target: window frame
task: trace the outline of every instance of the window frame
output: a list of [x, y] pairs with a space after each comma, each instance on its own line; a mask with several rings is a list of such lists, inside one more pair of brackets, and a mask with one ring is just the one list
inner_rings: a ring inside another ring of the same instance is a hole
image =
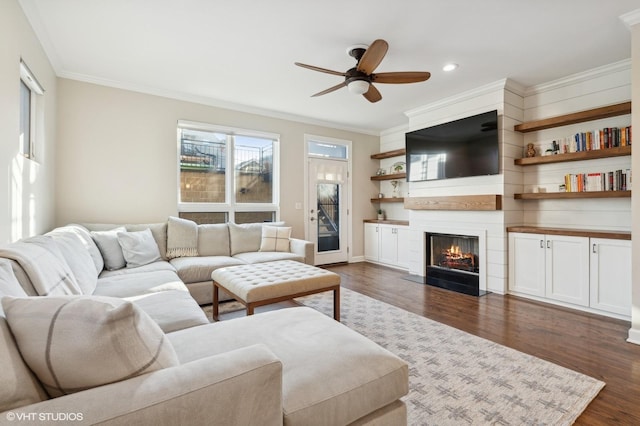
[[[273, 212], [276, 221], [280, 220], [280, 134], [243, 129], [235, 127], [183, 120], [178, 120], [177, 127], [177, 204], [179, 213], [196, 213], [203, 212], [226, 213], [228, 222], [235, 222], [235, 212]], [[220, 203], [214, 202], [181, 202], [180, 174], [181, 130], [183, 129], [222, 133], [227, 134], [227, 151], [225, 167], [225, 201]], [[235, 199], [235, 171], [234, 162], [236, 153], [234, 136], [243, 136], [263, 138], [273, 140], [272, 203], [237, 203]]]
[[23, 113], [22, 102], [22, 84], [24, 84], [29, 92], [29, 116], [28, 120], [29, 134], [29, 138], [28, 143], [21, 141], [19, 152], [26, 158], [33, 160], [35, 159], [35, 149], [36, 143], [39, 138], [38, 122], [40, 118], [40, 111], [42, 103], [40, 98], [44, 94], [44, 90], [25, 62], [21, 58], [19, 67], [20, 73], [20, 134], [22, 134]]

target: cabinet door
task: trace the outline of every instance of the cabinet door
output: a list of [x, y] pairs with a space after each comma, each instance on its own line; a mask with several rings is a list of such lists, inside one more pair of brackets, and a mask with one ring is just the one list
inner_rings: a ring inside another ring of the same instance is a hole
[[397, 266], [408, 269], [409, 265], [409, 227], [404, 226], [400, 226], [396, 228], [397, 230]]
[[510, 292], [526, 294], [543, 297], [545, 296], [545, 235], [521, 233], [509, 233], [509, 288]]
[[379, 225], [374, 223], [364, 223], [364, 256], [366, 260], [377, 261], [379, 260]]
[[631, 315], [632, 282], [631, 277], [631, 241], [591, 238], [590, 243], [590, 307], [627, 316]]
[[585, 237], [561, 236], [547, 236], [546, 245], [546, 297], [560, 301], [589, 307], [589, 238]]
[[385, 225], [380, 225], [379, 230], [380, 239], [379, 252], [379, 262], [394, 265], [397, 265], [397, 255], [398, 245], [396, 227]]

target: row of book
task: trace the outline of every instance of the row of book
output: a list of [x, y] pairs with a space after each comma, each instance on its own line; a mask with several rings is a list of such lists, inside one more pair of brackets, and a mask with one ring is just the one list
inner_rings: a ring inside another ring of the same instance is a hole
[[577, 152], [604, 149], [631, 145], [632, 140], [631, 131], [631, 126], [621, 128], [615, 127], [610, 127], [587, 132], [580, 132], [557, 141], [553, 141], [554, 150], [564, 153]]
[[625, 169], [599, 173], [589, 173], [569, 174], [565, 175], [565, 192], [582, 192], [605, 191], [622, 191], [631, 190], [631, 169]]

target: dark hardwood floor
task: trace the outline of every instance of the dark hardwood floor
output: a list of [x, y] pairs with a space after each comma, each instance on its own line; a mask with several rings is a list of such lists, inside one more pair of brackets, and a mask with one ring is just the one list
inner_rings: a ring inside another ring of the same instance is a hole
[[630, 326], [629, 322], [537, 302], [518, 297], [491, 294], [481, 297], [469, 296], [409, 281], [403, 278], [407, 273], [389, 268], [363, 262], [354, 264], [329, 266], [329, 269], [341, 275], [343, 287], [353, 290], [398, 307], [520, 351], [549, 361], [604, 381], [606, 385], [577, 421], [578, 425], [640, 425], [640, 346], [625, 342]]

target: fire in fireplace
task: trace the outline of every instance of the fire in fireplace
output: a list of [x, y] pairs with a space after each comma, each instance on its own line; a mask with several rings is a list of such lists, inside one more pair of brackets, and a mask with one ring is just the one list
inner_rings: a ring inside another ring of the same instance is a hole
[[486, 293], [479, 290], [479, 238], [474, 236], [432, 233], [427, 233], [426, 268], [426, 283], [432, 285], [464, 293], [478, 296]]

